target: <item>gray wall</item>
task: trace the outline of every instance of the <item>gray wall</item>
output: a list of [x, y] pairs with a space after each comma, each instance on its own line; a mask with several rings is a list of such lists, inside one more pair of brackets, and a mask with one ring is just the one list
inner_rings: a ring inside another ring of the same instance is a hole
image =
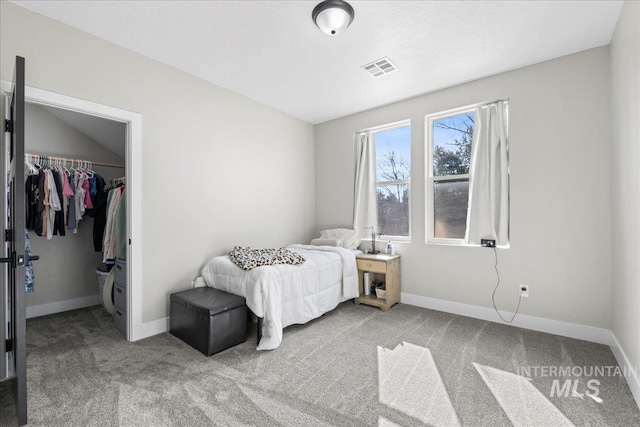
[[[95, 269], [101, 262], [101, 253], [94, 251], [92, 230], [93, 226], [93, 218], [85, 217], [80, 223], [77, 234], [67, 233], [65, 237], [55, 236], [50, 240], [30, 232], [30, 240], [32, 253], [42, 258], [34, 263], [35, 283], [35, 292], [27, 295], [27, 303], [28, 307], [74, 299], [98, 294]], [[25, 148], [27, 153], [39, 154], [119, 164], [124, 164], [124, 153], [118, 156], [84, 134], [62, 121], [40, 106], [27, 103], [25, 107]], [[97, 166], [93, 169], [107, 180], [124, 175], [124, 169], [107, 168]], [[125, 128], [123, 124], [122, 138], [125, 139]]]
[[238, 244], [271, 247], [311, 240], [314, 231], [315, 215], [313, 126], [307, 123], [167, 66], [7, 2], [0, 2], [0, 77], [10, 81], [15, 55], [25, 56], [28, 85], [142, 114], [142, 266], [142, 285], [143, 323], [168, 317], [168, 297], [171, 292], [188, 287], [206, 261], [231, 249]]
[[493, 251], [477, 247], [462, 247], [425, 244], [424, 115], [485, 101], [509, 97], [511, 248], [498, 250], [501, 285], [496, 300], [501, 309], [514, 311], [518, 298], [517, 285], [529, 284], [531, 297], [522, 301], [520, 312], [528, 315], [585, 325], [611, 328], [611, 255], [609, 189], [609, 121], [608, 48], [602, 47], [502, 74], [321, 124], [316, 126], [316, 211], [317, 231], [329, 227], [351, 225], [353, 208], [354, 156], [353, 134], [358, 130], [406, 119], [412, 120], [411, 243], [396, 243], [395, 248], [402, 256], [402, 293], [492, 308], [491, 294], [496, 282]]
[[640, 227], [638, 221], [640, 217], [640, 170], [638, 166], [640, 153], [640, 3], [633, 1], [625, 1], [611, 44], [611, 128], [612, 150], [611, 188], [613, 250], [612, 278], [613, 302], [613, 331], [633, 367], [640, 367]]

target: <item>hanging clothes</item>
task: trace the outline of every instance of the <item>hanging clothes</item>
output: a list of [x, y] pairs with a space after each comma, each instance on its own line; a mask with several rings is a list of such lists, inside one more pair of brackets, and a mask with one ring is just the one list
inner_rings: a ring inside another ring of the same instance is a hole
[[118, 187], [110, 192], [108, 201], [107, 216], [107, 220], [105, 228], [105, 232], [103, 242], [103, 262], [111, 261], [115, 259], [116, 255], [117, 238], [116, 227], [116, 215], [122, 198], [122, 194], [124, 190], [124, 187]]
[[68, 227], [69, 210], [71, 197], [75, 196], [71, 188], [69, 182], [69, 172], [65, 170], [66, 171], [61, 171], [61, 175], [63, 182], [63, 188], [62, 192], [63, 200], [63, 226], [66, 230]]
[[65, 236], [70, 229], [76, 234], [79, 222], [84, 216], [91, 216], [95, 218], [93, 229], [95, 251], [102, 251], [104, 231], [107, 215], [106, 211], [108, 194], [105, 181], [100, 175], [95, 174], [91, 177], [79, 170], [71, 173], [66, 170], [51, 170], [45, 167], [41, 169], [37, 175], [31, 175], [26, 178], [25, 185], [25, 214], [26, 228], [41, 236], [46, 236], [50, 240], [54, 235]]
[[[112, 260], [118, 255], [124, 258], [126, 254], [126, 202], [121, 211], [118, 209], [124, 188], [118, 188], [117, 191], [109, 192], [105, 180], [99, 175], [90, 170], [78, 168], [70, 172], [62, 165], [67, 159], [45, 156], [44, 163], [39, 163], [39, 157], [35, 166], [40, 170], [32, 169], [25, 182], [25, 211], [26, 229], [40, 236], [45, 236], [50, 240], [54, 235], [65, 236], [69, 230], [77, 234], [80, 221], [87, 216], [93, 217], [93, 245], [96, 252], [106, 252], [105, 256]], [[53, 169], [49, 163], [57, 165], [58, 170]], [[122, 183], [124, 178], [111, 181]], [[119, 215], [121, 219], [115, 219]]]
[[99, 175], [95, 174], [93, 174], [95, 175], [89, 178], [90, 186], [90, 194], [93, 202], [93, 198], [97, 193], [98, 191], [97, 184], [98, 186], [97, 179], [102, 179]]
[[69, 176], [69, 174], [65, 172], [62, 173], [63, 179], [63, 195], [69, 197], [70, 197], [74, 196], [74, 193], [70, 185]]
[[77, 223], [75, 203], [75, 182], [74, 175], [70, 174], [68, 180], [71, 193], [69, 196], [69, 202], [67, 224], [67, 228], [75, 234], [77, 233]]
[[46, 170], [48, 177], [47, 181], [49, 193], [48, 192], [49, 206], [47, 218], [47, 231], [46, 235], [49, 240], [53, 237], [55, 231], [57, 231], [56, 222], [56, 218], [57, 212], [62, 210], [61, 202], [59, 197], [53, 172], [50, 170]]
[[77, 222], [81, 221], [86, 210], [84, 203], [85, 188], [84, 190], [83, 185], [85, 178], [84, 173], [77, 171], [74, 176], [75, 182], [75, 200], [76, 218]]
[[38, 234], [41, 235], [42, 217], [39, 209], [40, 201], [39, 180], [41, 172], [37, 175], [32, 175], [28, 176], [25, 186], [26, 196], [26, 226], [28, 230], [32, 230]]
[[127, 217], [126, 198], [126, 189], [124, 186], [123, 188], [120, 201], [116, 214], [115, 221], [115, 233], [116, 237], [115, 254], [115, 258], [126, 259], [127, 235], [127, 225], [126, 221]]
[[53, 234], [56, 235], [65, 236], [65, 228], [64, 224], [65, 220], [64, 209], [63, 186], [63, 179], [60, 171], [51, 171], [54, 181], [56, 188], [56, 193], [60, 205], [60, 209], [55, 210], [54, 223], [54, 227]]
[[84, 193], [84, 203], [86, 210], [85, 212], [90, 209], [93, 209], [93, 206], [90, 193], [90, 185], [89, 178], [86, 178], [83, 182], [82, 187], [83, 185]]
[[[41, 217], [36, 219], [34, 230], [38, 236], [42, 236], [44, 227], [47, 221], [43, 222], [45, 213], [44, 196], [45, 198], [45, 175], [44, 170], [41, 169], [39, 173], [38, 180], [38, 190], [39, 194], [38, 207], [38, 215]], [[43, 234], [46, 235], [46, 229]]]
[[42, 228], [42, 235], [47, 237], [49, 230], [49, 221], [50, 199], [49, 176], [48, 171], [44, 170], [44, 195], [43, 202], [44, 208], [42, 212], [43, 217], [42, 219], [43, 223]]
[[97, 252], [101, 252], [103, 248], [103, 243], [104, 231], [106, 223], [107, 213], [107, 203], [108, 193], [106, 190], [106, 184], [103, 178], [99, 175], [95, 174], [90, 182], [94, 182], [91, 185], [92, 199], [93, 207], [92, 214], [94, 218], [93, 231], [93, 238], [94, 250]]
[[[123, 178], [111, 181], [120, 183], [119, 187], [109, 191], [105, 179], [89, 170], [77, 169], [70, 173], [67, 169], [53, 170], [48, 164], [42, 165], [38, 164], [39, 170], [36, 175], [26, 176], [25, 195], [26, 202], [25, 213], [27, 231], [32, 230], [35, 234], [52, 239], [53, 235], [65, 236], [69, 230], [77, 234], [80, 221], [87, 216], [93, 217], [93, 243], [95, 252], [103, 252], [104, 259], [112, 262], [117, 257], [126, 258], [126, 202], [122, 203], [124, 191]], [[27, 282], [32, 284], [33, 270], [29, 262]]]
[[108, 193], [107, 199], [106, 210], [106, 219], [105, 226], [102, 238], [102, 245], [101, 250], [103, 254], [103, 262], [106, 262], [108, 258], [106, 252], [109, 245], [111, 236], [112, 220], [112, 210], [113, 202], [116, 196], [116, 191], [112, 190]]
[[34, 293], [34, 283], [35, 277], [32, 260], [30, 260], [31, 250], [30, 245], [29, 234], [27, 230], [25, 230], [25, 289], [26, 293]]

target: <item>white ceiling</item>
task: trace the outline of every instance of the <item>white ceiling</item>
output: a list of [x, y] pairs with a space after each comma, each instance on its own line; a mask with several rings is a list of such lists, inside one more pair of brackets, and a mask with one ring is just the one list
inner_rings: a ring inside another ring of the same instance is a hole
[[[179, 69], [314, 124], [513, 69], [610, 43], [623, 1], [350, 1], [356, 13], [354, 23], [343, 33], [332, 38], [318, 30], [311, 20], [311, 12], [319, 1], [17, 1], [17, 4]], [[375, 80], [359, 67], [387, 56], [400, 70]]]

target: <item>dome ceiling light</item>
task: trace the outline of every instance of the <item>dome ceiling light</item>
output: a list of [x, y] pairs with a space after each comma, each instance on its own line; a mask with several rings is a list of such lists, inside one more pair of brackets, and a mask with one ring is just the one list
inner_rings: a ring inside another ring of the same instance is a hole
[[312, 13], [312, 18], [314, 22], [320, 30], [329, 35], [337, 35], [341, 33], [350, 25], [353, 20], [355, 15], [354, 10], [347, 2], [340, 0], [326, 0], [316, 5]]

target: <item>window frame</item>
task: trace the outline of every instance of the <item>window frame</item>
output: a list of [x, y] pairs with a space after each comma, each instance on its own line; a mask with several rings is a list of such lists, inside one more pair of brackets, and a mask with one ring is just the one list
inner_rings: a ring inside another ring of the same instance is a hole
[[425, 115], [425, 198], [425, 225], [426, 235], [425, 244], [432, 244], [466, 246], [475, 246], [465, 244], [464, 239], [446, 238], [435, 238], [435, 216], [434, 183], [438, 182], [455, 181], [465, 180], [470, 183], [470, 174], [434, 176], [433, 163], [433, 123], [439, 120], [456, 116], [469, 112], [475, 111], [479, 108], [487, 103], [483, 102], [447, 110]]
[[[378, 186], [401, 185], [407, 185], [409, 197], [408, 210], [408, 236], [399, 236], [380, 234], [393, 242], [411, 242], [412, 230], [412, 223], [411, 218], [412, 208], [411, 180], [413, 173], [413, 165], [411, 160], [412, 142], [412, 130], [411, 119], [403, 120], [367, 129], [373, 141], [376, 170], [376, 198], [377, 196]], [[377, 181], [377, 162], [375, 138], [375, 133], [409, 126], [411, 131], [409, 140], [410, 148], [410, 160], [411, 174], [409, 179], [388, 181]], [[376, 222], [378, 222], [378, 232], [379, 230], [379, 222], [377, 206], [377, 200], [376, 202]]]

